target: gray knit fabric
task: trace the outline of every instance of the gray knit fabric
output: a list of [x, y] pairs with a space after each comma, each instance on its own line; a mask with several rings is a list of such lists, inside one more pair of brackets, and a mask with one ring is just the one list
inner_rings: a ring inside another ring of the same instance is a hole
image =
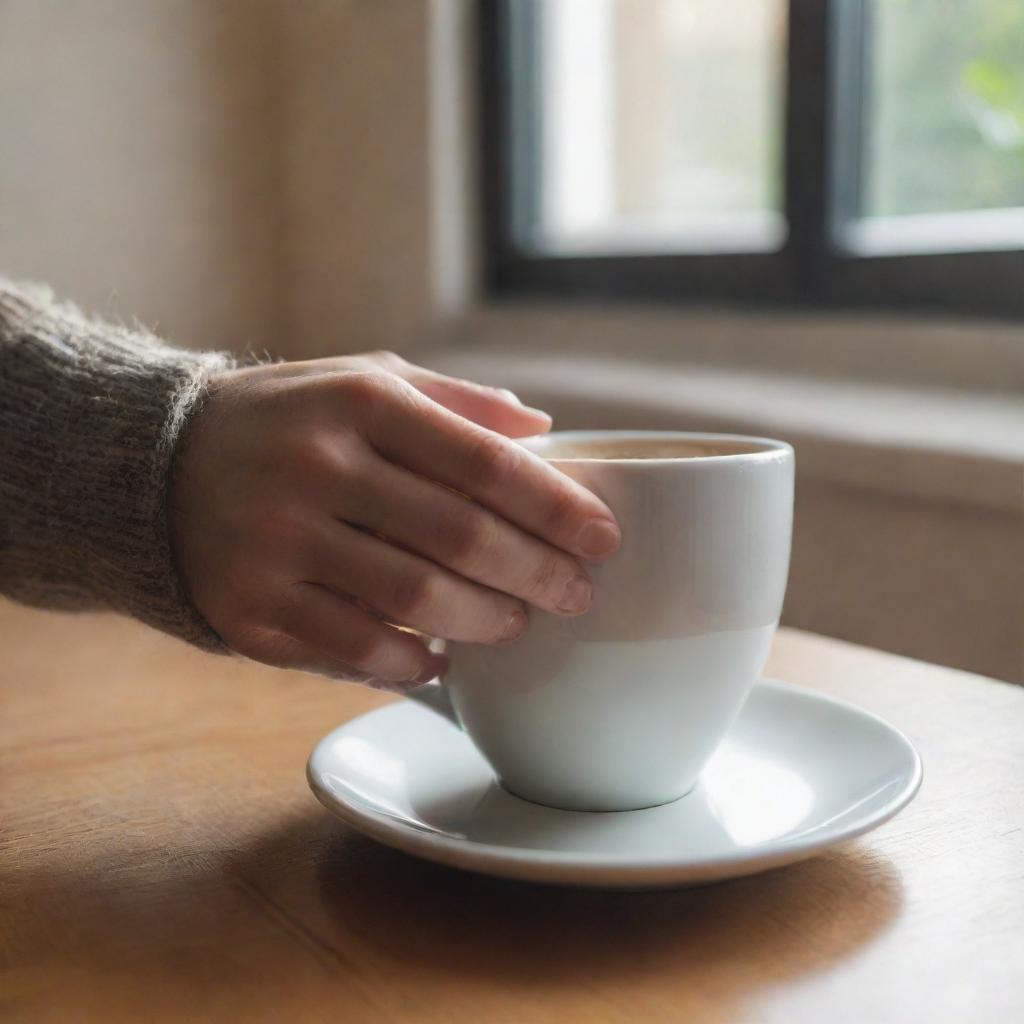
[[224, 649], [220, 640], [190, 604], [174, 567], [166, 511], [168, 481], [177, 442], [203, 396], [209, 373], [231, 366], [230, 358], [218, 353], [194, 353], [173, 349], [141, 329], [129, 329], [86, 317], [73, 306], [56, 302], [46, 288], [14, 284], [0, 277], [0, 592], [19, 602], [63, 610], [108, 609], [131, 615], [157, 628], [210, 650]]

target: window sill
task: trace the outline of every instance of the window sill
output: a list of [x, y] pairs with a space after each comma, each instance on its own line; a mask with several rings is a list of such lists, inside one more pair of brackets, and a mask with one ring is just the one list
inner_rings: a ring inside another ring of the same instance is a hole
[[[681, 319], [674, 324], [675, 356], [641, 338], [620, 337], [617, 354], [604, 343], [585, 349], [560, 332], [515, 318], [495, 321], [491, 318], [471, 318], [462, 326], [463, 341], [432, 352], [424, 361], [443, 371], [514, 389], [527, 401], [550, 410], [561, 427], [590, 425], [724, 431], [773, 435], [790, 441], [797, 449], [800, 476], [926, 499], [961, 502], [1024, 515], [1024, 399], [1013, 391], [969, 390], [867, 380], [836, 379], [793, 370], [768, 369], [764, 353], [750, 366], [712, 364], [700, 358], [700, 344], [679, 345]], [[757, 317], [758, 338], [781, 328]], [[607, 318], [602, 317], [603, 342], [609, 341]], [[1013, 330], [1014, 345], [1024, 350], [1024, 340]], [[1007, 360], [1016, 360], [1017, 351], [1008, 351]]]

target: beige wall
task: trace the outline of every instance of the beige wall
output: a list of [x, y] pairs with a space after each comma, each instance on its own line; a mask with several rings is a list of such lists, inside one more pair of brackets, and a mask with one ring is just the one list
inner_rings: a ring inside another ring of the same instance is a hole
[[104, 314], [140, 319], [181, 343], [303, 354], [415, 345], [431, 310], [428, 53], [431, 3], [417, 0], [2, 0], [0, 15], [0, 273], [49, 281], [61, 292]]
[[427, 42], [429, 35], [428, 5], [424, 2], [306, 0], [290, 6], [285, 29], [288, 80], [285, 139], [287, 247], [286, 305], [289, 325], [289, 353], [306, 355], [384, 347], [407, 347], [420, 328], [429, 299], [428, 81]]
[[889, 494], [866, 488], [804, 478], [798, 481], [792, 566], [784, 618], [785, 623], [871, 646], [1024, 684], [1024, 520], [1019, 512]]
[[41, 278], [95, 310], [128, 318], [136, 316], [180, 341], [209, 346], [269, 347], [280, 330], [281, 114], [276, 14], [271, 0], [3, 0], [0, 13], [0, 269], [13, 276]]

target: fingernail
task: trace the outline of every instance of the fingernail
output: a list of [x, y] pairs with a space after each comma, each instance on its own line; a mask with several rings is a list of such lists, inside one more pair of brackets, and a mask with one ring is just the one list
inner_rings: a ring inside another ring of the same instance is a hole
[[568, 614], [578, 614], [587, 610], [590, 606], [592, 599], [592, 586], [589, 580], [582, 575], [575, 575], [569, 580], [564, 589], [557, 605], [559, 611]]
[[525, 612], [521, 609], [517, 609], [510, 617], [502, 633], [497, 642], [502, 645], [513, 643], [519, 639], [525, 631], [528, 624], [528, 620]]
[[502, 388], [497, 391], [500, 394], [509, 401], [520, 406], [523, 404], [517, 395], [512, 391], [506, 388]]
[[595, 518], [587, 522], [581, 530], [577, 538], [578, 550], [587, 557], [596, 558], [610, 554], [617, 549], [621, 541], [621, 534], [617, 526], [609, 520]]

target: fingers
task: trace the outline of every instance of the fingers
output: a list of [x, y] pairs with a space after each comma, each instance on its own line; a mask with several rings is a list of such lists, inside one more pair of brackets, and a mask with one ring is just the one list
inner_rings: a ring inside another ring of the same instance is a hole
[[509, 643], [517, 639], [527, 627], [527, 618], [520, 602], [507, 595], [474, 583], [418, 556], [340, 522], [326, 519], [315, 544], [320, 551], [316, 566], [310, 568], [310, 578], [339, 594], [348, 594], [361, 600], [392, 622], [411, 627], [428, 635], [454, 641], [494, 644]]
[[306, 672], [387, 690], [405, 690], [441, 675], [448, 662], [444, 654], [432, 653], [420, 639], [384, 623], [372, 614], [316, 585], [292, 584], [289, 588], [290, 602], [267, 618], [274, 625], [260, 625], [243, 620], [225, 625], [223, 637], [234, 651], [256, 661], [276, 667]]
[[[331, 658], [323, 652], [284, 633], [273, 631], [265, 631], [257, 644], [238, 651], [255, 660], [279, 668], [311, 673], [340, 681], [374, 685], [375, 679], [351, 666]], [[394, 684], [384, 683], [388, 687]]]
[[[552, 423], [551, 415], [543, 411], [523, 405], [513, 392], [451, 377], [410, 363], [393, 352], [371, 352], [366, 354], [276, 364], [259, 368], [262, 373], [270, 372], [278, 379], [358, 372], [385, 373], [406, 381], [423, 394], [458, 415], [509, 437], [524, 437], [548, 431]], [[231, 371], [237, 375], [251, 374], [251, 370]]]
[[554, 614], [575, 615], [585, 612], [591, 603], [591, 585], [579, 563], [564, 551], [543, 542], [459, 494], [380, 460], [363, 473], [357, 486], [340, 488], [337, 498], [339, 518], [380, 533], [397, 544], [466, 579], [519, 598]]
[[575, 555], [597, 561], [615, 552], [622, 536], [609, 509], [595, 495], [520, 445], [451, 413], [419, 395], [405, 395], [381, 403], [387, 407], [362, 423], [370, 444], [386, 459], [419, 475], [433, 479], [481, 503], [501, 517]]
[[377, 350], [358, 358], [408, 382], [423, 394], [458, 415], [489, 429], [510, 437], [523, 437], [548, 431], [552, 422], [550, 415], [541, 410], [524, 406], [512, 391], [493, 388], [463, 379], [454, 378], [410, 363], [395, 353]]
[[552, 424], [552, 419], [546, 412], [523, 405], [511, 391], [494, 389], [468, 381], [456, 379], [415, 368], [416, 372], [405, 378], [422, 393], [450, 411], [483, 427], [511, 438], [524, 437], [547, 432]]
[[433, 654], [418, 637], [386, 624], [352, 603], [315, 584], [295, 583], [297, 599], [290, 605], [282, 625], [282, 630], [298, 644], [297, 652], [314, 651], [322, 663], [354, 669], [362, 678], [397, 683], [418, 684], [432, 680], [443, 670], [446, 660], [443, 655]]

